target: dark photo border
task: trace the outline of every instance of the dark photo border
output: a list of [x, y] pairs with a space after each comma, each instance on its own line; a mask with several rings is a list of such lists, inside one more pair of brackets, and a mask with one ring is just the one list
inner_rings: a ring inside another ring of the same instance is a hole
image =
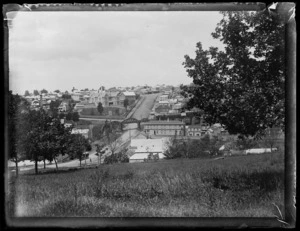
[[[10, 19], [6, 17], [6, 13], [12, 11], [115, 11], [255, 11], [270, 10], [288, 18], [286, 25], [286, 68], [287, 72], [286, 91], [286, 117], [285, 140], [285, 220], [283, 221], [276, 218], [244, 218], [240, 217], [230, 218], [79, 218], [10, 218], [5, 209], [5, 226], [9, 228], [34, 228], [38, 227], [49, 228], [80, 228], [129, 227], [138, 228], [145, 227], [154, 228], [158, 227], [171, 228], [215, 227], [238, 228], [252, 227], [277, 228], [282, 227], [291, 228], [295, 227], [296, 221], [296, 209], [295, 205], [296, 189], [296, 23], [291, 11], [295, 10], [295, 3], [279, 3], [273, 8], [262, 3], [168, 3], [160, 4], [156, 3], [142, 4], [81, 4], [77, 3], [71, 4], [56, 4], [31, 4], [25, 5], [11, 4], [7, 4], [3, 6], [4, 54], [4, 88], [5, 96], [8, 96], [9, 82], [9, 69], [8, 56], [9, 46], [8, 42], [9, 34], [8, 24]], [[7, 174], [7, 156], [8, 144], [5, 142], [4, 179], [4, 188], [6, 191], [8, 185]], [[4, 125], [4, 137], [8, 135], [7, 116], [5, 116]], [[5, 97], [5, 112], [7, 112], [7, 97]]]

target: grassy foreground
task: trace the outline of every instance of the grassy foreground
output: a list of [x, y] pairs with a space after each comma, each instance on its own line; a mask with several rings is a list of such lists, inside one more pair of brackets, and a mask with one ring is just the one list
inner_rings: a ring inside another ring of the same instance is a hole
[[279, 216], [279, 209], [283, 213], [284, 197], [284, 154], [279, 152], [261, 155], [238, 156], [215, 160], [211, 159], [191, 159], [169, 160], [153, 163], [144, 163], [104, 165], [97, 169], [84, 169], [62, 173], [52, 173], [37, 175], [20, 175], [18, 179], [10, 178], [7, 194], [7, 208], [10, 216], [23, 217], [66, 217], [70, 216], [107, 217], [270, 217]]

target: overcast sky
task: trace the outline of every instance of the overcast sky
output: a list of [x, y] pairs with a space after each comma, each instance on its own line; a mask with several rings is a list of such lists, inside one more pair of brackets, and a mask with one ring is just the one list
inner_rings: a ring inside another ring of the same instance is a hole
[[40, 90], [44, 88], [51, 92], [57, 89], [70, 91], [74, 87], [79, 89], [88, 88], [97, 89], [101, 86], [112, 87], [147, 85], [153, 86], [157, 84], [188, 84], [192, 81], [187, 75], [182, 63], [186, 54], [195, 57], [196, 43], [200, 41], [205, 49], [211, 46], [223, 47], [218, 40], [212, 38], [211, 34], [222, 17], [219, 12], [195, 11], [161, 12], [138, 12], [18, 12], [9, 31], [9, 66], [10, 70], [9, 85], [11, 90], [15, 93], [24, 94], [26, 89], [31, 92], [35, 89]]

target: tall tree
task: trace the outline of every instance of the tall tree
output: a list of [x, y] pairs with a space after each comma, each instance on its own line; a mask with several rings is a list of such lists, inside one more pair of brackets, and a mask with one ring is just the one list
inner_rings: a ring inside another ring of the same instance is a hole
[[74, 157], [72, 158], [78, 158], [80, 162], [80, 168], [81, 166], [81, 162], [84, 157], [84, 152], [89, 149], [90, 145], [88, 141], [85, 137], [80, 134], [71, 134], [71, 143], [69, 144], [68, 153]]
[[189, 99], [188, 104], [189, 109], [194, 106], [204, 110], [204, 120], [211, 124], [218, 122], [223, 124], [230, 133], [254, 136], [265, 130], [268, 127], [279, 126], [284, 126], [284, 92], [285, 76], [285, 42], [284, 38], [285, 34], [285, 26], [284, 22], [279, 15], [272, 15], [267, 11], [255, 13], [243, 12], [222, 12], [223, 17], [212, 36], [217, 39], [219, 39], [225, 44], [225, 51], [219, 51], [218, 48], [212, 47], [208, 50], [204, 50], [201, 43], [197, 43], [196, 57], [193, 59], [186, 55], [185, 60], [183, 64], [186, 69], [188, 76], [193, 79], [193, 83], [189, 86], [181, 86], [183, 95]]
[[40, 95], [39, 94], [39, 91], [38, 90], [34, 90], [33, 94], [36, 96]]
[[21, 161], [24, 156], [24, 153], [19, 149], [18, 145], [19, 139], [23, 134], [23, 132], [19, 129], [23, 126], [20, 122], [22, 119], [23, 114], [28, 112], [29, 110], [29, 104], [26, 100], [21, 98], [20, 96], [16, 94], [17, 95], [12, 94], [12, 91], [9, 91], [8, 98], [8, 152], [8, 156], [11, 161], [15, 162], [16, 166], [16, 175], [18, 175], [18, 162]]
[[72, 119], [74, 122], [78, 122], [79, 120], [79, 113], [77, 112], [73, 112], [72, 115]]
[[26, 90], [24, 96], [30, 96], [30, 94], [28, 90]]
[[60, 90], [56, 89], [58, 90], [56, 90], [53, 92], [60, 93]]
[[103, 106], [101, 102], [99, 102], [97, 108], [98, 111], [101, 116], [104, 110]]
[[124, 106], [126, 109], [126, 111], [129, 104], [129, 100], [126, 98], [124, 101]]
[[42, 89], [41, 91], [41, 95], [43, 93], [47, 94], [48, 92], [46, 89]]

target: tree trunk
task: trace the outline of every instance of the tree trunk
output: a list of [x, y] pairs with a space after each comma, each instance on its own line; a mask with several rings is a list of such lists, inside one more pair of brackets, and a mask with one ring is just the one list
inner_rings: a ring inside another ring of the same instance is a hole
[[85, 168], [86, 166], [86, 155], [85, 157]]
[[54, 157], [54, 161], [56, 166], [56, 171], [58, 171], [58, 167], [56, 159]]
[[80, 168], [81, 166], [81, 158], [79, 158], [80, 164]]
[[17, 157], [15, 162], [16, 166], [16, 178], [18, 175], [18, 164]]
[[45, 157], [43, 161], [44, 163], [44, 170], [46, 168]]
[[38, 174], [38, 159], [36, 157], [35, 162], [35, 174]]

